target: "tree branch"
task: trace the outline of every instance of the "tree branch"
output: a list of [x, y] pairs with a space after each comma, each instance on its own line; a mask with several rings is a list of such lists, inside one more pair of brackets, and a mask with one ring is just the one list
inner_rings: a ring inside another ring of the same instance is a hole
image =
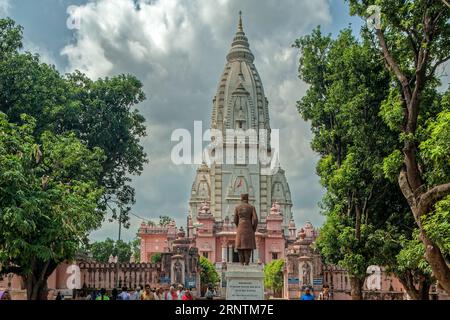
[[434, 204], [445, 197], [450, 195], [450, 182], [448, 183], [439, 185], [434, 187], [422, 195], [419, 200], [418, 207], [418, 212], [419, 216], [423, 215], [431, 211]]
[[414, 210], [416, 203], [413, 191], [412, 190], [407, 178], [407, 174], [405, 169], [402, 169], [399, 175], [398, 179], [398, 183], [403, 194], [410, 206], [412, 210]]
[[404, 92], [405, 99], [408, 106], [411, 99], [411, 90], [409, 86], [409, 80], [405, 75], [400, 69], [398, 65], [395, 61], [390, 52], [387, 45], [383, 34], [381, 30], [377, 28], [376, 34], [382, 49], [384, 57], [391, 70], [392, 70], [401, 84]]
[[446, 62], [450, 59], [450, 55], [449, 55], [437, 61], [431, 69], [430, 73], [427, 75], [427, 79], [428, 78], [432, 76], [433, 76], [436, 71], [437, 67], [438, 67], [442, 64]]

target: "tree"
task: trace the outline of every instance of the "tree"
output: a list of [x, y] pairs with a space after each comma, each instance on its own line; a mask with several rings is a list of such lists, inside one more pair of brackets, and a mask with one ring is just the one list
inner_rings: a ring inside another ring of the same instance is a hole
[[214, 286], [215, 285], [219, 282], [220, 278], [213, 264], [206, 258], [202, 256], [200, 256], [199, 264], [201, 269], [200, 278], [202, 286], [205, 286], [210, 284]]
[[131, 249], [135, 262], [140, 262], [141, 254], [140, 245], [141, 247], [141, 239], [138, 237], [135, 238], [135, 239], [130, 242]]
[[106, 263], [108, 262], [111, 255], [113, 255], [114, 251], [115, 243], [111, 238], [108, 238], [104, 241], [91, 243], [88, 247], [88, 250], [92, 256], [95, 262]]
[[270, 289], [274, 291], [274, 296], [281, 296], [282, 291], [284, 282], [283, 275], [284, 260], [280, 259], [272, 260], [272, 261], [264, 266], [264, 283], [265, 287]]
[[162, 257], [161, 253], [154, 253], [151, 257], [151, 263], [157, 263], [161, 262], [162, 258]]
[[21, 116], [22, 124], [11, 123], [5, 114], [0, 111], [0, 261], [3, 266], [2, 273], [14, 273], [23, 277], [26, 286], [28, 299], [46, 299], [47, 291], [47, 279], [59, 263], [74, 258], [81, 242], [86, 241], [89, 232], [99, 227], [103, 218], [103, 213], [96, 208], [104, 190], [97, 184], [105, 156], [100, 148], [89, 149], [76, 138], [74, 134], [56, 135], [47, 131], [42, 133], [38, 140], [33, 134], [37, 125], [34, 119], [25, 115]]
[[173, 219], [172, 218], [168, 216], [162, 215], [163, 216], [159, 216], [159, 225], [164, 227], [168, 226], [172, 221], [173, 223]]
[[109, 238], [108, 237], [105, 241], [95, 242], [91, 244], [89, 250], [92, 255], [93, 259], [98, 262], [105, 263], [109, 261], [110, 256], [118, 257], [118, 262], [123, 263], [129, 263], [130, 259], [133, 254], [133, 242], [125, 242], [122, 240], [115, 241]]
[[104, 151], [106, 158], [102, 165], [102, 170], [99, 180], [104, 190], [99, 208], [103, 210], [109, 209], [112, 213], [112, 219], [119, 219], [127, 228], [128, 224], [128, 215], [135, 200], [135, 191], [130, 185], [131, 180], [130, 175], [139, 175], [143, 169], [143, 164], [147, 162], [146, 155], [139, 140], [146, 135], [145, 120], [133, 106], [145, 100], [141, 82], [132, 75], [121, 75], [93, 81], [78, 71], [62, 77], [54, 67], [39, 62], [39, 56], [17, 51], [21, 46], [22, 27], [16, 27], [12, 20], [7, 19], [0, 22], [0, 46], [5, 52], [0, 62], [0, 110], [8, 115], [10, 121], [18, 122], [22, 113], [29, 114], [37, 120], [35, 134], [38, 138], [42, 132], [48, 130], [58, 134], [72, 132], [90, 148], [99, 147]]
[[388, 256], [379, 255], [380, 248], [384, 245], [382, 234], [386, 234], [390, 221], [402, 221], [400, 228], [396, 229], [395, 238], [403, 235], [408, 239], [412, 238], [413, 221], [408, 221], [409, 208], [396, 184], [384, 176], [383, 161], [398, 145], [396, 133], [385, 124], [379, 114], [383, 100], [389, 92], [389, 76], [368, 41], [358, 42], [353, 36], [350, 29], [343, 30], [335, 40], [328, 36], [323, 36], [318, 28], [310, 35], [297, 40], [295, 46], [299, 48], [301, 53], [299, 72], [300, 78], [310, 85], [308, 91], [298, 104], [298, 109], [303, 118], [310, 121], [313, 133], [312, 148], [320, 154], [321, 158], [317, 166], [317, 172], [327, 192], [321, 203], [322, 209], [327, 218], [316, 244], [327, 263], [337, 264], [345, 268], [350, 275], [351, 293], [353, 299], [362, 299], [362, 289], [366, 276], [367, 267], [373, 264], [395, 264], [395, 258], [402, 247], [397, 246], [385, 251]]
[[[77, 181], [86, 184], [101, 193], [95, 203], [95, 214], [101, 221], [109, 209], [113, 217], [128, 226], [128, 214], [134, 201], [134, 190], [130, 185], [131, 175], [140, 174], [146, 161], [146, 155], [139, 141], [145, 134], [144, 118], [132, 107], [145, 99], [141, 83], [134, 76], [124, 75], [92, 81], [78, 71], [62, 77], [54, 67], [40, 62], [38, 56], [18, 51], [22, 46], [22, 29], [9, 19], [0, 19], [0, 111], [7, 116], [8, 122], [19, 126], [23, 124], [22, 115], [26, 114], [34, 118], [32, 129], [28, 134], [32, 136], [36, 145], [45, 145], [51, 152], [53, 147], [63, 150], [59, 143], [64, 140], [68, 147], [78, 148], [77, 152], [66, 154], [68, 162], [77, 157], [81, 167], [91, 165], [94, 172], [89, 176], [78, 176], [82, 170], [64, 171], [64, 181], [61, 186], [78, 195], [84, 190], [87, 201], [93, 202], [94, 196], [88, 193], [88, 186], [83, 184], [83, 190], [75, 190]], [[43, 261], [21, 260], [18, 266], [14, 257], [4, 253], [0, 254], [1, 264], [17, 266], [12, 269], [22, 276], [22, 269], [32, 272], [32, 276], [40, 282], [35, 289], [30, 289], [30, 297], [38, 298], [45, 288], [41, 284], [63, 258], [72, 259], [75, 243], [67, 240], [69, 247], [54, 245], [60, 250], [57, 255], [47, 255]], [[48, 234], [49, 239], [41, 238], [48, 226], [31, 224], [29, 228], [34, 232], [34, 244], [38, 245], [64, 241], [56, 231]], [[52, 198], [48, 197], [48, 204], [39, 208], [44, 217], [52, 216], [52, 208], [63, 207], [66, 201], [76, 201], [70, 198], [60, 200], [56, 195]], [[0, 245], [9, 248], [21, 242], [20, 238], [15, 239], [4, 236]], [[79, 235], [96, 228], [85, 228], [81, 222], [73, 234], [79, 236], [78, 246], [84, 238]], [[17, 195], [27, 194], [28, 184], [22, 184], [24, 190], [18, 189]], [[80, 214], [80, 219], [91, 214], [90, 207], [86, 207], [86, 212]], [[0, 185], [9, 181], [7, 176], [3, 176]], [[14, 211], [18, 219], [22, 216], [20, 211]], [[83, 203], [74, 203], [73, 210], [77, 210], [77, 205]], [[42, 175], [43, 182], [47, 181], [47, 176]], [[43, 173], [51, 177], [54, 172]], [[91, 156], [97, 156], [95, 164]], [[65, 168], [56, 167], [55, 172]], [[24, 172], [32, 168], [23, 167]], [[48, 221], [44, 218], [40, 222]]]
[[392, 80], [391, 92], [386, 98], [385, 105], [390, 107], [381, 112], [386, 122], [397, 129], [398, 138], [403, 144], [393, 152], [393, 157], [398, 160], [392, 170], [397, 172], [399, 186], [411, 209], [412, 214], [419, 229], [419, 236], [424, 246], [426, 258], [429, 263], [435, 277], [446, 292], [450, 294], [450, 269], [447, 262], [448, 254], [444, 245], [432, 231], [443, 228], [448, 235], [448, 214], [444, 222], [438, 219], [442, 212], [440, 207], [450, 194], [450, 151], [448, 141], [437, 136], [438, 132], [447, 136], [450, 129], [447, 120], [450, 107], [447, 99], [439, 100], [440, 96], [436, 91], [439, 82], [437, 73], [441, 65], [450, 59], [450, 11], [442, 1], [434, 0], [402, 1], [382, 0], [350, 0], [350, 14], [367, 17], [367, 9], [370, 4], [379, 6], [381, 13], [381, 28], [375, 30], [373, 35], [365, 26], [362, 31], [365, 38], [373, 40], [374, 46], [384, 60], [386, 69], [389, 70]]

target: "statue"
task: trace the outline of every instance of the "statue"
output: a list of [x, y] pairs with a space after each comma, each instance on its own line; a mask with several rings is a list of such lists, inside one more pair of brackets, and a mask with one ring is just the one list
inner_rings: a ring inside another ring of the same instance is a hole
[[311, 270], [310, 269], [310, 265], [307, 263], [306, 262], [303, 266], [303, 285], [310, 285], [310, 274]]
[[175, 282], [175, 283], [182, 284], [182, 264], [181, 264], [178, 259], [174, 264], [173, 269], [175, 277], [174, 276]]
[[252, 250], [256, 249], [255, 233], [257, 228], [258, 223], [258, 219], [256, 213], [255, 207], [254, 207], [248, 203], [248, 194], [242, 194], [241, 199], [242, 203], [235, 208], [234, 218], [234, 222], [237, 227], [235, 243], [235, 247], [238, 251], [239, 257], [239, 262], [243, 265], [248, 265], [250, 261]]

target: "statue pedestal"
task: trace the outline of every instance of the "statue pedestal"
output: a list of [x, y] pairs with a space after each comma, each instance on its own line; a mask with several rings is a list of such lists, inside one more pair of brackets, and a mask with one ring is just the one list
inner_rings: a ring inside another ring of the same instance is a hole
[[264, 300], [264, 278], [263, 265], [255, 264], [251, 264], [247, 266], [243, 266], [238, 263], [228, 263], [226, 273], [225, 271], [226, 287], [226, 300]]

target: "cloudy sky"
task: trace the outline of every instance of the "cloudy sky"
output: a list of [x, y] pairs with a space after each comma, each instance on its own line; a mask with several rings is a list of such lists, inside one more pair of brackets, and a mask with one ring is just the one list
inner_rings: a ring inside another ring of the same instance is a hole
[[[93, 79], [124, 73], [134, 74], [143, 82], [147, 100], [137, 107], [147, 120], [148, 137], [142, 141], [150, 160], [141, 176], [132, 179], [138, 197], [133, 211], [139, 216], [154, 220], [160, 215], [172, 215], [180, 226], [185, 224], [192, 181], [196, 166], [174, 166], [170, 160], [170, 152], [175, 143], [170, 141], [172, 130], [179, 128], [192, 130], [194, 121], [203, 120], [205, 130], [209, 127], [213, 98], [237, 24], [239, 9], [243, 12], [244, 28], [255, 56], [255, 64], [261, 76], [268, 100], [272, 128], [280, 128], [280, 161], [290, 185], [294, 205], [293, 212], [297, 225], [303, 225], [308, 219], [318, 227], [324, 220], [319, 213], [318, 203], [323, 193], [315, 173], [316, 156], [311, 150], [309, 125], [297, 114], [296, 103], [308, 87], [297, 78], [298, 53], [291, 45], [297, 37], [310, 33], [319, 24], [326, 33], [336, 34], [339, 30], [350, 25], [357, 31], [362, 22], [359, 18], [349, 17], [346, 4], [339, 0], [99, 0], [0, 0], [0, 17], [7, 15], [24, 27], [24, 42], [26, 50], [39, 53], [43, 61], [53, 64], [63, 73], [79, 69]], [[102, 228], [91, 235], [94, 240], [117, 236], [117, 225], [105, 222]], [[130, 229], [125, 232], [125, 238], [130, 239], [135, 236], [140, 219], [132, 215]], [[69, 21], [70, 6], [77, 6], [76, 15], [80, 20]]]

